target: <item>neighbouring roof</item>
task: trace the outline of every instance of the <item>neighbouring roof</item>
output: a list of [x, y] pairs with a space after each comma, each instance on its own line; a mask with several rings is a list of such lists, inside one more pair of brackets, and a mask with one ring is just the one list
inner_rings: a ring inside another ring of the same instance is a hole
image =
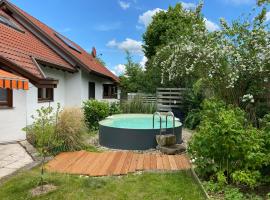
[[[12, 27], [6, 26], [0, 23], [0, 55], [19, 66], [39, 79], [45, 78], [40, 68], [37, 64], [36, 60], [47, 63], [50, 63], [58, 67], [63, 70], [72, 71], [76, 71], [76, 67], [84, 68], [90, 72], [101, 76], [109, 78], [117, 82], [119, 81], [118, 77], [116, 76], [95, 58], [78, 45], [67, 38], [62, 39], [57, 36], [58, 33], [54, 30], [9, 2], [5, 0], [0, 1], [0, 14], [9, 19], [17, 23], [19, 27], [22, 31], [15, 30]], [[9, 14], [1, 9], [5, 4], [8, 10], [9, 8], [12, 13], [16, 12], [16, 14], [35, 28], [44, 37], [54, 45], [52, 49], [52, 47], [44, 43], [40, 38], [36, 37], [29, 28], [25, 27], [21, 24], [12, 16], [14, 14]], [[65, 56], [63, 56], [53, 48], [61, 50]], [[67, 58], [73, 61], [73, 65], [68, 59]], [[71, 43], [68, 45], [65, 42]], [[72, 49], [69, 45], [73, 46]]]

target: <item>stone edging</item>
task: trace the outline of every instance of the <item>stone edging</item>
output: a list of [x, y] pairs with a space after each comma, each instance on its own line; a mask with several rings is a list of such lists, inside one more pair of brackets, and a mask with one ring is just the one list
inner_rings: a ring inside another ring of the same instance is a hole
[[35, 148], [26, 140], [22, 141], [19, 141], [18, 144], [23, 147], [30, 156], [34, 161], [38, 161], [42, 160], [42, 158]]
[[204, 194], [207, 199], [211, 199], [210, 198], [202, 183], [199, 178], [194, 169], [193, 164], [191, 168], [192, 169], [190, 169], [192, 173], [194, 178], [200, 186]]

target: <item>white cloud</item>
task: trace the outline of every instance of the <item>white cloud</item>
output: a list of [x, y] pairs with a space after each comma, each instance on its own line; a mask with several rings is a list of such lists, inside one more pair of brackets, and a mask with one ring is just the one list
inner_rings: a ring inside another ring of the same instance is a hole
[[114, 69], [117, 75], [121, 75], [125, 73], [126, 69], [126, 66], [122, 64], [117, 64], [119, 65], [116, 65]]
[[191, 9], [195, 9], [196, 7], [196, 5], [194, 3], [182, 2], [181, 3], [184, 9], [190, 10]]
[[117, 43], [115, 39], [114, 39], [110, 41], [109, 41], [106, 46], [111, 47], [116, 47], [117, 45]]
[[217, 24], [211, 21], [206, 18], [204, 18], [204, 20], [207, 30], [211, 32], [219, 30], [220, 28]]
[[253, 4], [257, 2], [254, 0], [222, 0], [226, 2], [224, 3], [227, 3], [237, 5], [249, 4]]
[[143, 24], [146, 28], [152, 21], [152, 19], [155, 14], [161, 11], [165, 11], [164, 10], [159, 8], [156, 8], [152, 10], [149, 10], [143, 13], [143, 14], [139, 16], [139, 20], [137, 21], [141, 24]]
[[124, 10], [128, 9], [130, 7], [130, 3], [122, 1], [117, 2], [119, 3], [120, 7]]
[[145, 69], [145, 65], [148, 60], [146, 57], [147, 56], [143, 56], [141, 61], [140, 62], [141, 67], [144, 69]]
[[126, 50], [132, 53], [134, 53], [141, 54], [142, 52], [142, 43], [141, 41], [137, 41], [129, 38], [126, 38], [124, 41], [120, 42], [118, 42], [114, 39], [108, 42], [107, 45], [108, 47], [113, 48], [117, 48], [121, 50]]
[[109, 70], [114, 74], [118, 76], [125, 74], [126, 70], [126, 66], [122, 64], [120, 64], [116, 65], [112, 70]]
[[270, 21], [270, 11], [266, 13], [266, 22]]

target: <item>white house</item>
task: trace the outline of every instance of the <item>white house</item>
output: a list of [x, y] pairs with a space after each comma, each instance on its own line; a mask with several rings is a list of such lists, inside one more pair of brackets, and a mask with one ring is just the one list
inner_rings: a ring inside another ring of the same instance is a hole
[[88, 53], [78, 45], [20, 9], [6, 0], [0, 1], [0, 105], [0, 143], [12, 142], [25, 139], [25, 134], [21, 129], [27, 125], [32, 123], [31, 115], [35, 114], [37, 109], [43, 106], [51, 106], [55, 107], [59, 102], [62, 107], [75, 106], [81, 106], [83, 101], [90, 99], [94, 99], [112, 101], [119, 99], [118, 78], [112, 73], [96, 59], [96, 51], [93, 47], [92, 54]]

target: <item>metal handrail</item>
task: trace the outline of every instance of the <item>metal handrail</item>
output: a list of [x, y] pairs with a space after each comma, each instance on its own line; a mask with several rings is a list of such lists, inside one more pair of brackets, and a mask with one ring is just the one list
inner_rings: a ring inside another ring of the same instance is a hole
[[154, 130], [155, 120], [155, 115], [158, 115], [160, 119], [160, 133], [161, 135], [162, 125], [162, 118], [160, 112], [155, 112], [153, 115], [153, 128]]
[[167, 128], [168, 120], [168, 116], [172, 116], [173, 118], [173, 133], [174, 135], [175, 123], [175, 117], [173, 113], [173, 112], [170, 111], [166, 113], [166, 130]]

